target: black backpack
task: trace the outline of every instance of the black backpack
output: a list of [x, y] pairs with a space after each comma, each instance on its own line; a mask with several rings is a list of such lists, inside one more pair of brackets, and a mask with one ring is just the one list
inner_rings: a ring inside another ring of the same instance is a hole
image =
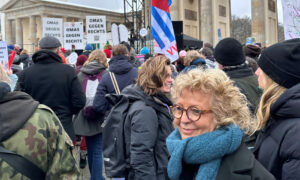
[[111, 178], [126, 177], [126, 169], [128, 169], [129, 165], [126, 161], [126, 149], [124, 133], [124, 127], [127, 114], [130, 107], [134, 100], [128, 97], [123, 95], [110, 94], [106, 95], [106, 99], [113, 105], [114, 105], [109, 114], [102, 125], [103, 129], [102, 133], [103, 153], [103, 159], [105, 168], [105, 172], [107, 177]]

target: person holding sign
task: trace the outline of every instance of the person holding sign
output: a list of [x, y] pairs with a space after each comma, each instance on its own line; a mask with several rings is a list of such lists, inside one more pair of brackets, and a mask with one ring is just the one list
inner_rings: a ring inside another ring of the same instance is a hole
[[85, 97], [74, 69], [70, 66], [62, 63], [62, 61], [58, 54], [61, 43], [56, 37], [44, 37], [39, 41], [40, 50], [35, 53], [32, 58], [34, 64], [20, 73], [17, 85], [16, 90], [23, 91], [31, 95], [36, 100], [50, 107], [58, 116], [64, 128], [72, 140], [75, 141], [75, 136], [72, 118], [73, 114], [77, 114], [85, 105]]

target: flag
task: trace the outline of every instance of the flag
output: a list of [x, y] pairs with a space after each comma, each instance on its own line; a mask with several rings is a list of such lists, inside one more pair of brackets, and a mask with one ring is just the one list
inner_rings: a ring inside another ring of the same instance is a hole
[[152, 35], [155, 41], [154, 44], [154, 49], [155, 53], [158, 53], [163, 54], [171, 60], [172, 62], [178, 59], [178, 53], [176, 41], [173, 27], [169, 10], [169, 6], [172, 4], [172, 0], [151, 0], [151, 20], [152, 28], [151, 26]]

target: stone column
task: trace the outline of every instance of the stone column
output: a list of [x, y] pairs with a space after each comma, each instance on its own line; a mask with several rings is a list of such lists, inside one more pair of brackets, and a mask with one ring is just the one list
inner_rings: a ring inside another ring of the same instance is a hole
[[262, 43], [263, 46], [265, 46], [266, 40], [266, 28], [265, 24], [266, 16], [266, 11], [267, 7], [265, 7], [266, 3], [265, 4], [265, 0], [252, 0], [251, 6], [252, 10], [252, 37], [255, 37], [256, 42]]
[[12, 41], [12, 21], [8, 19], [6, 19], [5, 30], [5, 39], [7, 43], [7, 45], [14, 43]]
[[30, 52], [34, 52], [34, 48], [37, 46], [36, 39], [36, 17], [34, 16], [30, 16], [29, 22], [30, 30], [30, 44], [31, 44], [30, 48]]
[[110, 21], [106, 21], [106, 32], [111, 32], [111, 28], [112, 22]]
[[213, 32], [214, 34], [213, 27], [213, 14], [212, 16], [213, 8], [213, 1], [211, 0], [201, 0], [201, 31], [200, 29], [201, 34], [201, 38], [200, 38], [204, 43], [206, 42], [213, 43]]
[[21, 45], [19, 46], [23, 47], [23, 36], [21, 18], [17, 18], [16, 21], [16, 44]]

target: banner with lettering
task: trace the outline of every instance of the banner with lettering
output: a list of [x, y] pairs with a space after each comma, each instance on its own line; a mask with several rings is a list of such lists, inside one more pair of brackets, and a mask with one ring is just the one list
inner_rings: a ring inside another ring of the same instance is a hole
[[8, 51], [6, 41], [0, 41], [0, 62], [6, 71], [8, 68]]
[[84, 45], [83, 40], [84, 36], [83, 35], [83, 23], [81, 22], [65, 22], [64, 25], [64, 48], [68, 50], [77, 49], [84, 49]]
[[44, 18], [42, 19], [43, 23], [43, 26], [42, 37], [51, 36], [55, 37], [59, 39], [62, 44], [63, 40], [63, 28], [62, 24], [63, 20], [60, 18]]
[[177, 46], [172, 23], [171, 18], [169, 7], [172, 3], [172, 0], [152, 0], [151, 3], [151, 22], [152, 26], [151, 29], [152, 35], [155, 40], [154, 45], [154, 49], [155, 53], [158, 53], [163, 54], [171, 60], [172, 62], [178, 59], [178, 53]]
[[105, 44], [106, 42], [106, 16], [86, 16], [86, 24], [87, 42], [90, 43], [100, 43]]
[[300, 1], [298, 0], [282, 0], [283, 14], [284, 20], [283, 18], [284, 27], [285, 40], [296, 38], [300, 38]]

